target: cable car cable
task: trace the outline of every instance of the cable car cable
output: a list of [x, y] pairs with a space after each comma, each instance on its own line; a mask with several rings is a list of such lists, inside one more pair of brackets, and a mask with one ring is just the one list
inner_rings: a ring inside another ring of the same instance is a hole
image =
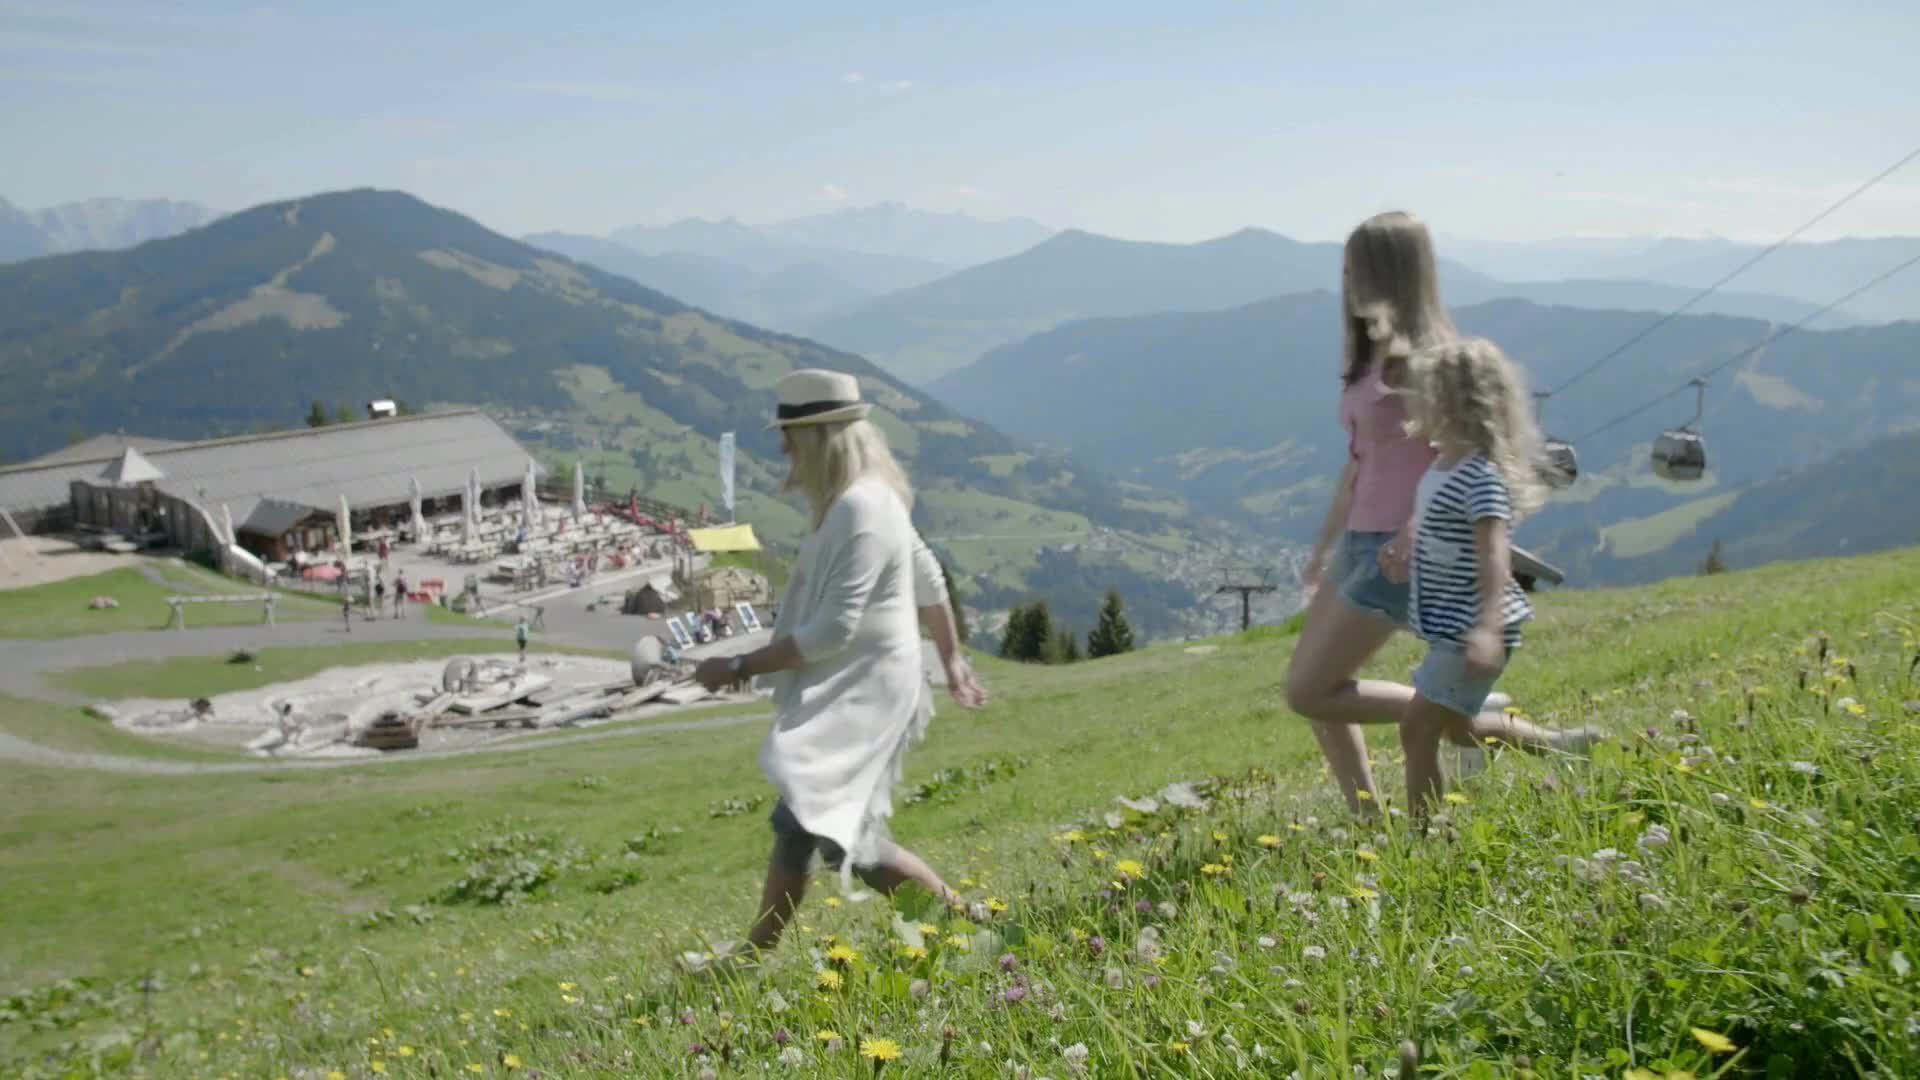
[[[1630, 337], [1624, 342], [1546, 393], [1548, 397], [1564, 391], [1673, 320], [1759, 262], [1781, 248], [1920, 156], [1919, 146], [1777, 241], [1757, 253], [1676, 308], [1660, 317]], [[1838, 301], [1808, 317], [1803, 323], [1838, 306]]]
[[1769, 335], [1754, 345], [1738, 351], [1671, 390], [1585, 433], [1573, 441], [1578, 443], [1611, 429], [1694, 387], [1695, 380], [1709, 378], [1742, 359], [1750, 357], [1782, 338], [1803, 328], [1813, 321], [1920, 262], [1920, 254], [1916, 254], [1797, 321]]

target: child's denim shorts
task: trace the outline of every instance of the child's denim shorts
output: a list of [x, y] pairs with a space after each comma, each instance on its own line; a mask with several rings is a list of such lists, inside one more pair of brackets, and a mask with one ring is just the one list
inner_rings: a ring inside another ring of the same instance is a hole
[[1479, 675], [1468, 670], [1462, 645], [1449, 641], [1435, 641], [1430, 644], [1425, 657], [1413, 673], [1412, 682], [1415, 690], [1427, 700], [1470, 718], [1480, 713], [1505, 667], [1504, 661], [1501, 670], [1487, 675]]
[[1392, 532], [1348, 531], [1343, 534], [1328, 574], [1328, 581], [1334, 583], [1340, 596], [1353, 606], [1388, 619], [1398, 626], [1407, 626], [1410, 590], [1410, 582], [1395, 582], [1386, 577], [1380, 566], [1380, 550], [1397, 535]]

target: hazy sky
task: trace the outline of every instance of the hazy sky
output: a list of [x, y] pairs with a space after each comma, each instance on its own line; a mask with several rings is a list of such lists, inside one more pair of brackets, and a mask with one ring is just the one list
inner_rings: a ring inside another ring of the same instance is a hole
[[[405, 189], [513, 234], [549, 228], [593, 232], [692, 215], [765, 220], [888, 199], [1146, 239], [1192, 240], [1253, 224], [1320, 240], [1385, 207], [1411, 207], [1448, 233], [1512, 240], [1571, 234], [1707, 233], [1769, 240], [1920, 143], [1920, 3], [1707, 2], [1431, 4], [1349, 4], [1072, 2], [964, 3], [646, 3], [641, 0], [273, 3], [0, 0], [0, 195], [29, 208], [96, 195], [185, 198], [227, 209], [350, 185]], [[1920, 162], [1831, 222], [1821, 235], [1920, 233]]]

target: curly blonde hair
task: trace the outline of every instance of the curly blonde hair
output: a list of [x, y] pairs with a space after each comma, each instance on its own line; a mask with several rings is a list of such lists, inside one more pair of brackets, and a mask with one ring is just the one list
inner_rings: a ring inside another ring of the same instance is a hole
[[1435, 443], [1471, 446], [1484, 454], [1505, 478], [1516, 522], [1544, 504], [1547, 490], [1535, 466], [1542, 453], [1542, 435], [1536, 426], [1524, 377], [1516, 365], [1492, 342], [1484, 339], [1463, 339], [1418, 351], [1410, 360], [1408, 374], [1409, 434]]
[[808, 503], [812, 529], [818, 529], [835, 501], [857, 480], [875, 475], [895, 491], [910, 512], [913, 504], [912, 487], [881, 429], [864, 418], [850, 421], [790, 426], [784, 429], [790, 456], [790, 469], [784, 489], [800, 493]]
[[1430, 232], [1417, 216], [1396, 210], [1371, 217], [1354, 229], [1345, 243], [1342, 285], [1342, 305], [1344, 348], [1343, 382], [1349, 386], [1372, 373], [1377, 366], [1405, 361], [1415, 351], [1456, 339], [1458, 334], [1440, 298], [1436, 258]]

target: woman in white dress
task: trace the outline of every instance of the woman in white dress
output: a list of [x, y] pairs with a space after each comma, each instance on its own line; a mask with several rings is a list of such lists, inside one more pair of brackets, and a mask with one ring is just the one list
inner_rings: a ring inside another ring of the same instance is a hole
[[812, 525], [796, 559], [769, 644], [749, 653], [703, 661], [694, 676], [710, 690], [759, 676], [773, 688], [774, 722], [760, 754], [760, 765], [779, 793], [771, 819], [775, 836], [759, 913], [746, 942], [755, 951], [774, 946], [805, 892], [814, 852], [839, 871], [844, 889], [853, 875], [883, 894], [911, 881], [950, 903], [958, 898], [922, 858], [892, 842], [886, 825], [906, 748], [924, 734], [932, 713], [918, 625], [927, 624], [943, 661], [950, 693], [964, 708], [981, 705], [985, 697], [961, 649], [941, 570], [910, 522], [911, 488], [880, 430], [869, 421], [853, 375], [800, 369], [781, 380], [776, 426], [791, 466], [786, 487], [804, 495]]

